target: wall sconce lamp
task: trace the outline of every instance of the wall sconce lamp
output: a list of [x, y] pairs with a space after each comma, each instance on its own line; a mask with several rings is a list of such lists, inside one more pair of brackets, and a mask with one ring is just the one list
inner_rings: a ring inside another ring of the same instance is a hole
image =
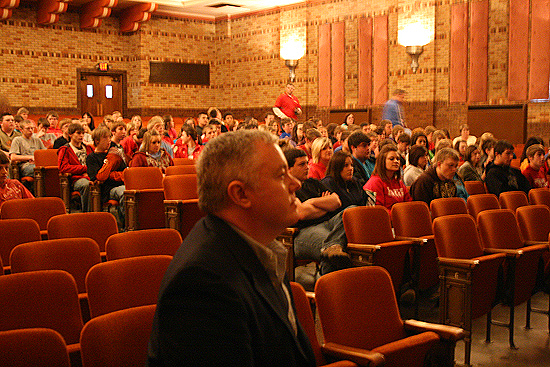
[[285, 42], [281, 42], [280, 53], [281, 58], [285, 60], [285, 64], [289, 69], [289, 78], [290, 82], [294, 82], [296, 78], [295, 70], [298, 65], [298, 60], [305, 55], [305, 45], [301, 42], [297, 40], [289, 40]]
[[429, 30], [428, 30], [419, 22], [409, 24], [402, 29], [398, 31], [398, 43], [405, 47], [406, 51], [411, 56], [411, 69], [415, 74], [419, 66], [419, 58], [423, 51], [423, 47], [432, 41], [432, 35]]

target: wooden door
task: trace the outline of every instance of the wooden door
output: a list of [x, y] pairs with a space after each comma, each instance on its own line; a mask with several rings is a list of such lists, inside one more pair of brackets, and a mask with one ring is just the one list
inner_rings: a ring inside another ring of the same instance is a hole
[[111, 113], [115, 111], [123, 112], [123, 92], [122, 77], [119, 75], [107, 75], [82, 73], [80, 80], [80, 89], [81, 113], [88, 112], [95, 116], [103, 116]]

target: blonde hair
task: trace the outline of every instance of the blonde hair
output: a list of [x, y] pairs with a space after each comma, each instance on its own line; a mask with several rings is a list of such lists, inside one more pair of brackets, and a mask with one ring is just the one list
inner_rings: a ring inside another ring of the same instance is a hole
[[329, 138], [325, 137], [320, 137], [314, 140], [311, 148], [312, 156], [312, 162], [314, 163], [318, 163], [319, 161], [320, 152], [323, 150], [328, 147], [332, 148], [332, 144]]

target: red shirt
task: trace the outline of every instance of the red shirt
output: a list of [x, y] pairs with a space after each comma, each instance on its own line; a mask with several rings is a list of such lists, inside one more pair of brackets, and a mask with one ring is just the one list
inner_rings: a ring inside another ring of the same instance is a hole
[[402, 180], [391, 179], [390, 181], [383, 181], [380, 176], [373, 174], [364, 186], [363, 189], [372, 191], [376, 193], [376, 204], [381, 205], [389, 209], [396, 203], [402, 202], [413, 201], [407, 189]]
[[526, 177], [530, 184], [532, 188], [540, 188], [549, 187], [548, 179], [547, 179], [545, 167], [543, 166], [537, 171], [533, 169], [529, 164], [521, 173]]
[[295, 96], [284, 93], [276, 99], [275, 107], [279, 108], [285, 115], [292, 119], [296, 120], [297, 118], [295, 111], [296, 108], [301, 108], [298, 100]]
[[6, 179], [5, 185], [0, 187], [0, 207], [6, 200], [19, 199], [34, 198], [31, 192], [20, 182], [14, 179]]
[[315, 163], [311, 162], [310, 161], [309, 166], [308, 178], [314, 178], [320, 180], [324, 178], [325, 176], [327, 167], [323, 164], [321, 162]]

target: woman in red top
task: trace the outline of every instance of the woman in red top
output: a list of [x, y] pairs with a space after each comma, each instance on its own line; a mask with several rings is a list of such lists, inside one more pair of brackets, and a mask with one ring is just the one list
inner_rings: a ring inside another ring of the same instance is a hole
[[174, 165], [174, 164], [172, 159], [165, 149], [161, 148], [161, 136], [156, 130], [152, 129], [144, 134], [142, 146], [139, 151], [135, 153], [130, 163], [130, 167], [160, 167], [164, 173], [166, 167]]
[[191, 125], [185, 124], [181, 129], [181, 133], [180, 137], [176, 142], [173, 148], [175, 158], [181, 158], [198, 159], [199, 154], [202, 150], [203, 146], [197, 143], [197, 134], [195, 129]]
[[330, 160], [332, 156], [332, 145], [330, 139], [327, 137], [316, 138], [312, 145], [311, 152], [312, 150], [312, 159], [309, 165], [309, 169], [308, 178], [313, 178], [321, 180], [325, 177], [326, 170]]
[[380, 151], [379, 155], [376, 160], [375, 168], [371, 177], [363, 187], [366, 190], [372, 191], [376, 193], [376, 204], [381, 205], [389, 209], [397, 202], [413, 201], [406, 187], [401, 179], [400, 164], [400, 158], [395, 145], [391, 144], [386, 144]]

